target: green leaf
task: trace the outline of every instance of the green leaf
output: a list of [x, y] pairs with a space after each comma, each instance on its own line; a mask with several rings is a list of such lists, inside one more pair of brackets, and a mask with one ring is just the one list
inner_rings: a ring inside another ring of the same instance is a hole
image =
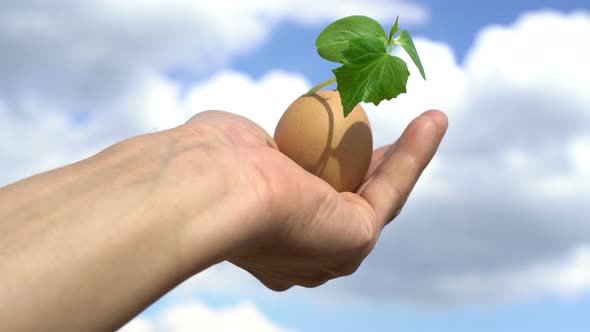
[[345, 54], [343, 59], [344, 65], [333, 70], [338, 82], [337, 88], [341, 97], [345, 118], [359, 102], [371, 102], [377, 105], [383, 100], [389, 100], [406, 91], [406, 83], [410, 74], [404, 61], [398, 57], [389, 55], [386, 50], [386, 42], [381, 39], [364, 36], [351, 40], [349, 49]]
[[387, 41], [381, 39], [368, 36], [362, 36], [351, 40], [348, 50], [344, 54], [343, 60], [343, 64], [347, 64], [356, 63], [362, 62], [364, 57], [370, 56], [373, 54], [387, 54]]
[[425, 72], [414, 44], [410, 35], [406, 30], [402, 30], [399, 37], [396, 38], [396, 42], [401, 45], [411, 58], [416, 66], [417, 66], [423, 79], [426, 80]]
[[399, 23], [398, 25], [399, 19], [399, 15], [396, 19], [396, 20], [390, 31], [389, 37], [389, 41], [391, 41], [393, 37], [399, 30]]
[[332, 23], [321, 32], [316, 41], [316, 45], [319, 55], [323, 58], [327, 60], [339, 63], [343, 63], [344, 54], [348, 49], [350, 45], [350, 41], [361, 36], [369, 36], [373, 38], [380, 39], [387, 43], [387, 36], [383, 28], [380, 23], [368, 17], [355, 15], [340, 19]]

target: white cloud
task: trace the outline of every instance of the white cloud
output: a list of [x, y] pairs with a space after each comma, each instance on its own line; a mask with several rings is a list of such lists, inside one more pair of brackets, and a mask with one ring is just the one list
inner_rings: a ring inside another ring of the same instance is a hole
[[188, 93], [186, 100], [186, 108], [192, 110], [207, 110], [218, 109], [232, 112], [250, 118], [272, 134], [281, 115], [296, 98], [308, 91], [311, 86], [301, 75], [276, 71], [267, 74], [258, 81], [254, 81], [246, 75], [232, 72], [222, 72], [204, 84], [197, 86]]
[[139, 317], [135, 317], [132, 321], [128, 322], [125, 326], [120, 329], [119, 332], [156, 332], [155, 328], [149, 319], [145, 318], [142, 316], [137, 316]]
[[396, 135], [411, 118], [431, 105], [446, 111], [450, 119], [449, 130], [437, 157], [436, 168], [428, 169], [399, 219], [386, 230], [376, 250], [354, 277], [334, 282], [331, 294], [353, 289], [355, 294], [417, 304], [486, 303], [547, 294], [568, 295], [589, 292], [590, 286], [586, 281], [588, 268], [587, 248], [590, 243], [587, 199], [589, 184], [588, 160], [590, 152], [590, 101], [586, 88], [590, 74], [590, 49], [578, 45], [590, 27], [590, 14], [582, 12], [563, 14], [552, 12], [539, 12], [522, 16], [514, 25], [483, 29], [463, 66], [456, 64], [449, 49], [442, 45], [422, 40], [417, 42], [429, 80], [422, 83], [416, 69], [412, 70], [407, 94], [370, 112], [378, 143], [386, 143], [387, 128], [396, 128]]
[[197, 295], [216, 294], [231, 294], [232, 297], [239, 298], [247, 298], [255, 292], [263, 291], [264, 286], [253, 277], [237, 267], [227, 262], [224, 262], [213, 266], [189, 279], [180, 285], [170, 295], [176, 299], [187, 300]]
[[398, 1], [376, 0], [367, 1], [349, 0], [326, 0], [322, 1], [308, 0], [299, 1], [281, 0], [273, 1], [276, 14], [287, 17], [293, 20], [310, 24], [321, 22], [327, 17], [333, 20], [346, 16], [353, 15], [365, 15], [373, 18], [386, 24], [392, 24], [391, 18], [399, 15], [405, 23], [423, 23], [428, 20], [429, 14], [426, 8], [412, 1]]
[[121, 97], [101, 102], [98, 106], [104, 111], [90, 114], [87, 119], [77, 120], [72, 112], [48, 106], [35, 98], [22, 98], [21, 107], [22, 113], [3, 111], [0, 102], [0, 126], [6, 127], [0, 133], [0, 155], [2, 155], [4, 171], [0, 175], [0, 184], [5, 184], [36, 173], [70, 163], [95, 153], [107, 146], [130, 136], [173, 127], [182, 123], [198, 112], [211, 109], [221, 109], [245, 116], [255, 121], [272, 134], [280, 116], [292, 100], [309, 89], [309, 83], [300, 75], [277, 71], [273, 71], [256, 80], [237, 72], [224, 71], [217, 74], [210, 80], [194, 86], [184, 91], [179, 83], [153, 74], [146, 73], [134, 89]]
[[[410, 119], [429, 107], [445, 109], [450, 118], [450, 128], [437, 159], [426, 172], [399, 220], [389, 226], [375, 251], [355, 275], [330, 283], [313, 293], [387, 299], [411, 303], [474, 303], [551, 293], [568, 295], [587, 291], [589, 233], [587, 197], [590, 180], [590, 104], [588, 86], [590, 49], [578, 45], [590, 28], [590, 16], [586, 13], [563, 14], [544, 12], [524, 16], [512, 26], [487, 28], [480, 34], [464, 65], [458, 64], [449, 46], [422, 39], [416, 41], [429, 78], [423, 83], [413, 66], [407, 94], [376, 109], [367, 105], [378, 146], [394, 140]], [[220, 2], [191, 2], [175, 1], [163, 8], [154, 2], [105, 2], [83, 10], [79, 2], [71, 1], [41, 9], [23, 1], [0, 11], [0, 41], [5, 46], [0, 69], [0, 152], [2, 168], [0, 183], [7, 183], [24, 176], [82, 158], [124, 137], [177, 125], [203, 109], [224, 109], [250, 117], [270, 132], [284, 108], [311, 85], [301, 75], [274, 71], [257, 80], [243, 74], [225, 70], [189, 88], [160, 75], [162, 69], [217, 59], [194, 45], [211, 46], [212, 39], [223, 40], [228, 55], [239, 51], [245, 44], [231, 44], [237, 34], [254, 44], [265, 37], [274, 21], [288, 19], [310, 22], [335, 15], [327, 5], [315, 11], [294, 11], [292, 2], [240, 2], [221, 12]], [[206, 281], [225, 276], [225, 283], [248, 289], [254, 280], [230, 267], [200, 278], [188, 290], [224, 292]], [[136, 330], [148, 331], [154, 323], [143, 321], [134, 323]], [[234, 27], [224, 24], [235, 18]], [[361, 2], [348, 2], [350, 8]]]
[[225, 332], [241, 331], [246, 332], [272, 332], [295, 331], [293, 330], [284, 328], [276, 324], [267, 318], [254, 304], [246, 302], [231, 306], [218, 309], [213, 309], [202, 303], [192, 301], [186, 303], [173, 305], [167, 308], [155, 317], [140, 317], [136, 318], [118, 331], [123, 332], [185, 332], [192, 331]]
[[288, 21], [306, 24], [325, 24], [343, 15], [364, 13], [381, 19], [389, 19], [398, 13], [408, 23], [424, 22], [428, 15], [425, 7], [402, 1], [368, 0], [293, 1], [287, 0], [247, 0], [213, 1], [205, 0], [139, 1], [84, 1], [62, 0], [40, 5], [36, 1], [24, 0], [0, 3], [0, 43], [3, 47], [0, 65], [0, 96], [17, 108], [18, 100], [31, 92], [64, 108], [89, 110], [89, 104], [123, 96], [140, 84], [143, 73], [147, 70], [156, 72], [181, 70], [197, 73], [209, 73], [225, 64], [235, 56], [256, 48], [266, 39], [277, 24]]
[[[490, 275], [466, 275], [459, 277], [454, 276], [444, 279], [441, 284], [449, 294], [454, 294], [459, 298], [463, 296], [469, 302], [473, 294], [477, 294], [486, 301], [493, 301], [502, 300], [506, 293], [510, 293], [513, 299], [526, 299], [531, 296], [549, 291], [569, 297], [574, 297], [590, 289], [590, 246], [579, 246], [564, 257], [557, 259], [530, 265], [526, 269], [501, 271]], [[486, 286], [495, 289], [504, 289], [503, 293], [494, 293], [486, 291]]]
[[[177, 70], [211, 73], [235, 56], [254, 48], [266, 39], [274, 27], [281, 22], [292, 21], [304, 24], [324, 24], [345, 14], [361, 13], [384, 19], [399, 13], [407, 23], [424, 22], [428, 15], [425, 7], [401, 1], [367, 0], [322, 1], [256, 0], [207, 1], [203, 0], [143, 1], [84, 1], [64, 0], [43, 4], [31, 0], [0, 2], [0, 43], [2, 50], [0, 61], [0, 131], [3, 172], [0, 176], [1, 184], [84, 157], [120, 139], [143, 132], [169, 127], [182, 122], [191, 114], [204, 108], [228, 107], [257, 119], [269, 130], [275, 118], [268, 118], [252, 106], [247, 109], [241, 105], [255, 105], [258, 109], [282, 107], [278, 100], [293, 93], [298, 93], [305, 83], [301, 77], [292, 77], [299, 83], [280, 82], [282, 73], [271, 74], [261, 84], [285, 84], [283, 89], [272, 89], [277, 96], [250, 91], [258, 98], [253, 99], [237, 90], [220, 94], [209, 90], [206, 103], [198, 90], [194, 90], [188, 106], [182, 99], [186, 92], [182, 85], [163, 77], [162, 72]], [[213, 84], [239, 84], [239, 80], [256, 90], [262, 89], [252, 83], [251, 79], [236, 73], [227, 73], [215, 77]]]
[[[570, 39], [580, 39], [590, 22], [588, 15], [577, 13], [569, 15], [543, 12], [536, 15], [526, 15], [511, 27], [493, 27], [491, 31], [500, 30], [506, 35], [500, 39], [514, 39], [509, 49], [502, 49], [484, 29], [465, 67], [457, 63], [452, 52], [446, 45], [421, 39], [416, 42], [427, 70], [428, 79], [425, 83], [413, 68], [407, 94], [377, 107], [366, 105], [374, 130], [377, 146], [392, 141], [412, 118], [428, 108], [435, 107], [445, 110], [450, 118], [449, 132], [436, 159], [423, 176], [401, 217], [388, 227], [376, 249], [354, 276], [333, 281], [313, 292], [290, 291], [305, 296], [359, 300], [376, 298], [418, 305], [485, 304], [552, 294], [570, 296], [588, 292], [590, 229], [586, 219], [590, 212], [586, 201], [590, 180], [590, 101], [576, 89], [585, 85], [590, 69], [584, 62], [564, 65], [564, 69], [540, 74], [532, 81], [523, 84], [518, 71], [499, 72], [506, 53], [517, 52], [516, 62], [542, 70], [557, 54], [549, 54], [549, 60], [535, 47], [536, 39], [528, 37], [550, 23], [554, 35], [568, 35]], [[205, 274], [180, 291], [216, 293], [222, 291], [208, 283], [221, 275], [237, 287], [228, 288], [239, 296], [258, 294], [259, 290], [245, 274], [227, 266], [215, 268], [214, 276]], [[589, 50], [580, 50], [574, 43], [559, 50], [565, 54], [578, 53], [590, 57]], [[488, 74], [472, 64], [480, 61], [494, 69]], [[551, 74], [560, 82], [558, 87], [551, 86]]]
[[[585, 80], [588, 69], [587, 60], [590, 50], [579, 46], [581, 31], [587, 31], [590, 25], [588, 12], [577, 12], [567, 15], [567, 20], [561, 13], [550, 11], [524, 15], [512, 26], [494, 26], [487, 28], [480, 33], [466, 61], [466, 68], [475, 87], [496, 88], [506, 85], [516, 89], [525, 89], [536, 92], [546, 92], [578, 100], [586, 105], [590, 102], [590, 98], [585, 87], [574, 83]], [[565, 112], [572, 111], [565, 108]]]

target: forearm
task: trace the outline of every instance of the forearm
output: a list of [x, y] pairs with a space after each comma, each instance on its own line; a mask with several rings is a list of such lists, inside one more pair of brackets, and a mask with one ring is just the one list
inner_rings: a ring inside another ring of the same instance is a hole
[[[219, 214], [219, 224], [211, 224], [212, 215], [226, 203], [210, 166], [195, 164], [199, 188], [194, 188], [192, 207], [188, 211], [185, 202], [176, 199], [173, 189], [176, 179], [164, 170], [177, 162], [178, 142], [165, 135], [150, 135], [117, 145], [91, 158], [57, 170], [39, 175], [0, 189], [0, 309], [0, 320], [4, 329], [12, 331], [93, 331], [114, 330], [186, 278], [225, 258], [237, 244], [225, 237], [227, 223], [223, 214]], [[191, 184], [178, 182], [178, 188], [184, 195]], [[195, 159], [207, 160], [197, 150]]]

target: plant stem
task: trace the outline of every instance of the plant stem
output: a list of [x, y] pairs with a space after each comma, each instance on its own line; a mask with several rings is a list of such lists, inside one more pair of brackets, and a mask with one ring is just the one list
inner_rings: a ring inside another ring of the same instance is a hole
[[320, 83], [315, 86], [306, 93], [305, 96], [310, 96], [314, 94], [321, 89], [332, 84], [336, 82], [336, 77], [333, 77]]
[[393, 39], [391, 39], [388, 44], [389, 45], [387, 45], [389, 49], [388, 52], [390, 55], [392, 52], [394, 47], [397, 43], [397, 38]]

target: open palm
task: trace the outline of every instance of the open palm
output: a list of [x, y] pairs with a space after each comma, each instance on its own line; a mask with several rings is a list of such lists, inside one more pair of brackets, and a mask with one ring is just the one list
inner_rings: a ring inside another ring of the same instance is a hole
[[279, 291], [298, 285], [312, 287], [320, 285], [331, 279], [353, 273], [373, 248], [383, 227], [399, 213], [420, 175], [434, 155], [447, 127], [447, 118], [441, 111], [427, 111], [412, 121], [401, 136], [395, 143], [375, 150], [367, 176], [356, 193], [339, 193], [321, 179], [307, 172], [277, 150], [274, 141], [264, 130], [250, 120], [230, 113], [212, 111], [199, 114], [190, 120], [209, 124], [223, 133], [242, 160], [236, 162], [253, 166], [257, 173], [249, 175], [258, 182], [255, 186], [267, 188], [268, 220], [260, 221], [265, 223], [264, 232], [251, 244], [229, 261], [251, 273], [269, 288]]

